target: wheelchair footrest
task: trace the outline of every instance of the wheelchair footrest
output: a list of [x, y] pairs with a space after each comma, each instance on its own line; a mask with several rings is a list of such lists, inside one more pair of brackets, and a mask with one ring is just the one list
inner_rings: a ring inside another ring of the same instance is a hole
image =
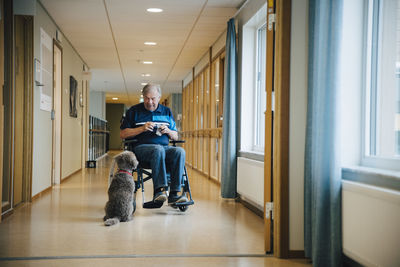
[[163, 202], [157, 201], [152, 201], [154, 200], [143, 203], [143, 208], [148, 209], [152, 209], [161, 208], [163, 206]]
[[192, 200], [185, 202], [174, 203], [170, 205], [173, 206], [177, 206], [175, 207], [184, 206], [193, 205], [194, 203], [194, 201]]

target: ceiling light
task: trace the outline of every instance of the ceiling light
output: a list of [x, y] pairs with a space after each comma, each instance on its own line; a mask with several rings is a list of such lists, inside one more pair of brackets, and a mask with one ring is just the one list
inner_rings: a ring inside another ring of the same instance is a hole
[[148, 84], [146, 82], [142, 82], [141, 85], [144, 86]]
[[141, 63], [146, 64], [153, 64], [153, 62], [151, 61], [144, 61]]
[[159, 13], [163, 11], [162, 9], [158, 8], [148, 8], [147, 11], [153, 13]]
[[118, 97], [113, 97], [112, 100], [118, 100]]
[[150, 46], [154, 46], [158, 44], [155, 42], [144, 42], [144, 44]]
[[143, 77], [150, 77], [152, 75], [150, 74], [146, 74], [144, 73], [140, 75]]

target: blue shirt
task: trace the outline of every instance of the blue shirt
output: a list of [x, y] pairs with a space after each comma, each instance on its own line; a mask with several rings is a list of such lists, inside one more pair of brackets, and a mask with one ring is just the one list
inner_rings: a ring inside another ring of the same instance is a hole
[[[140, 103], [131, 107], [126, 113], [126, 115], [119, 129], [134, 128], [140, 127], [149, 121], [155, 122], [157, 127], [163, 125], [167, 125], [170, 130], [177, 131], [175, 122], [171, 111], [168, 107], [158, 104], [157, 109], [153, 111], [149, 111], [144, 107], [144, 103]], [[169, 145], [169, 138], [167, 134], [164, 134], [160, 136], [154, 132], [147, 131], [133, 137], [139, 141], [133, 145], [135, 146], [141, 144], [152, 144]]]

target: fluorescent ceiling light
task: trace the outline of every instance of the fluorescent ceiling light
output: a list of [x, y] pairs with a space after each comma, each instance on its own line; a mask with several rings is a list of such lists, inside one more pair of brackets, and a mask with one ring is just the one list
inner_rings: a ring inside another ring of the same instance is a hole
[[144, 86], [148, 84], [146, 82], [142, 82], [141, 85]]
[[153, 13], [159, 13], [164, 11], [160, 8], [148, 8], [147, 11]]
[[153, 64], [153, 62], [151, 61], [144, 61], [141, 63], [146, 64]]
[[118, 97], [113, 97], [112, 100], [118, 100]]
[[152, 75], [147, 73], [148, 74], [146, 74], [144, 73], [140, 75], [143, 77], [150, 77]]
[[144, 44], [150, 46], [154, 46], [158, 44], [156, 42], [152, 42], [146, 41], [148, 42], [144, 42]]

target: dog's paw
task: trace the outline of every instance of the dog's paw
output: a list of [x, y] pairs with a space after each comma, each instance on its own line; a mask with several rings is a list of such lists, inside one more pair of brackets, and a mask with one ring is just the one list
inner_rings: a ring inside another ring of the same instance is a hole
[[110, 226], [118, 224], [120, 221], [118, 218], [110, 218], [106, 220], [105, 220], [104, 224], [106, 225], [104, 226]]

